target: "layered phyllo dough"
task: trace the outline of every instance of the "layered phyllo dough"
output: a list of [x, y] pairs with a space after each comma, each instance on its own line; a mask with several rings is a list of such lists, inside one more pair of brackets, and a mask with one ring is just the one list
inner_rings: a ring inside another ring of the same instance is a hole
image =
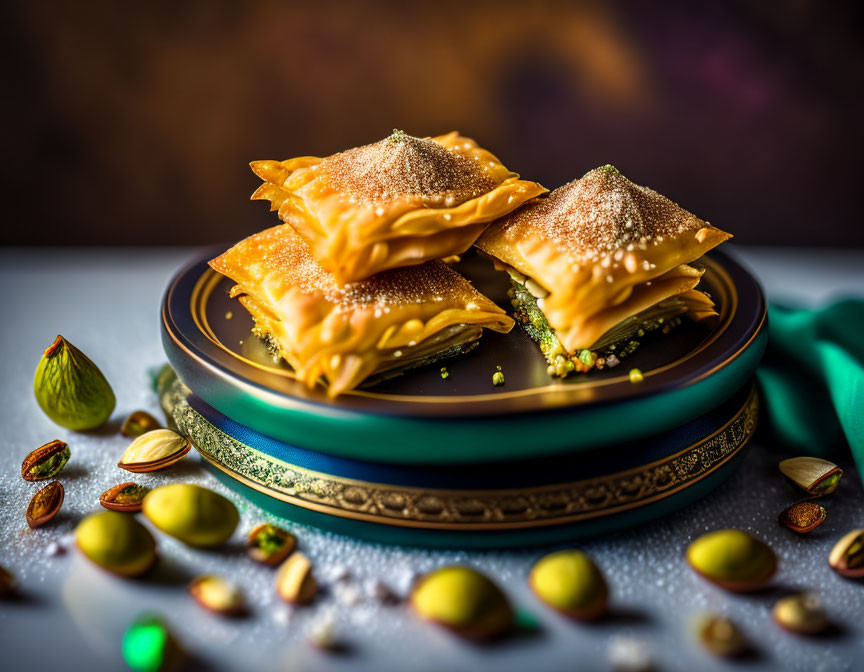
[[210, 262], [211, 267], [237, 283], [231, 291], [254, 317], [256, 331], [294, 368], [297, 377], [311, 387], [320, 381], [325, 383], [331, 398], [364, 383], [466, 352], [476, 346], [483, 328], [508, 333], [514, 320], [455, 271], [439, 260], [384, 272], [366, 280], [341, 285], [315, 259], [306, 243], [290, 226], [280, 225], [249, 237]]
[[668, 330], [685, 315], [698, 321], [716, 315], [712, 300], [696, 288], [704, 271], [688, 265], [731, 236], [685, 210], [652, 189], [634, 184], [610, 165], [590, 171], [580, 179], [552, 191], [548, 198], [535, 200], [491, 225], [475, 243], [481, 252], [492, 258], [498, 268], [509, 272], [513, 283], [511, 293], [518, 317], [538, 343], [549, 361], [550, 372], [560, 375], [593, 367], [604, 350], [612, 366], [639, 343], [633, 338], [657, 329]]
[[344, 151], [324, 158], [302, 157], [281, 161], [254, 161], [250, 167], [265, 182], [251, 197], [270, 201], [272, 209], [308, 243], [316, 260], [341, 284], [362, 280], [384, 270], [409, 266], [464, 253], [490, 223], [547, 190], [507, 169], [494, 155], [456, 132], [432, 138], [417, 138], [396, 130], [391, 136], [376, 143]]

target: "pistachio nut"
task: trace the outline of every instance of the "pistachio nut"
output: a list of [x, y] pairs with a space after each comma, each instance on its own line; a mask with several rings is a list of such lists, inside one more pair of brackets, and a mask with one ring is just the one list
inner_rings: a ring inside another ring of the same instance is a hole
[[706, 579], [728, 590], [739, 592], [757, 590], [765, 586], [776, 570], [777, 566], [776, 556], [769, 546], [745, 532], [735, 529], [724, 529], [705, 534], [690, 544], [686, 554], [688, 562], [693, 569]]
[[826, 460], [814, 457], [797, 457], [784, 460], [779, 463], [779, 468], [782, 473], [799, 487], [812, 495], [819, 496], [830, 494], [836, 489], [843, 474], [842, 470], [835, 464]]
[[149, 614], [139, 616], [128, 628], [123, 635], [122, 644], [122, 651], [124, 659], [129, 668], [135, 672], [166, 672], [179, 670], [183, 661], [184, 657], [180, 648], [171, 632], [159, 616]]
[[317, 584], [312, 574], [312, 566], [310, 560], [302, 553], [294, 551], [282, 564], [276, 573], [275, 584], [278, 595], [288, 603], [302, 605], [311, 602], [317, 591]]
[[296, 537], [283, 529], [271, 524], [260, 524], [250, 532], [248, 540], [248, 556], [258, 562], [269, 565], [275, 565], [280, 563], [296, 549]]
[[773, 610], [774, 619], [781, 627], [797, 634], [812, 635], [818, 634], [827, 629], [829, 622], [821, 601], [818, 595], [807, 593], [786, 596], [778, 601]]
[[786, 508], [779, 516], [779, 522], [794, 531], [803, 534], [811, 531], [823, 523], [827, 517], [827, 510], [820, 504], [811, 500], [804, 500], [795, 503]]
[[238, 587], [215, 575], [203, 575], [194, 579], [189, 587], [189, 592], [201, 606], [211, 611], [224, 615], [237, 615], [243, 612], [245, 605], [244, 594]]
[[142, 506], [143, 513], [158, 529], [192, 546], [206, 547], [219, 545], [225, 543], [234, 531], [239, 521], [239, 515], [233, 503], [218, 493], [198, 485], [177, 483], [155, 488], [145, 495]]
[[184, 437], [170, 429], [157, 429], [145, 433], [139, 436], [131, 443], [122, 456], [118, 466], [133, 473], [145, 473], [165, 468], [174, 464], [185, 456], [191, 450], [191, 443]]
[[89, 514], [77, 527], [75, 533], [77, 547], [93, 563], [112, 573], [130, 577], [142, 574], [152, 566], [155, 560], [155, 543], [149, 531], [133, 517], [111, 511]]
[[56, 476], [64, 467], [70, 458], [71, 454], [69, 447], [64, 441], [54, 440], [34, 450], [26, 456], [22, 464], [21, 474], [24, 479], [28, 481], [44, 480]]
[[64, 498], [64, 489], [61, 483], [57, 481], [53, 481], [35, 493], [32, 498], [28, 506], [26, 513], [26, 519], [30, 528], [35, 528], [49, 522], [59, 511], [62, 505]]
[[734, 657], [740, 655], [749, 648], [748, 642], [741, 631], [733, 621], [723, 616], [712, 614], [706, 614], [697, 620], [696, 632], [699, 641], [705, 649], [717, 656], [724, 657]]
[[446, 627], [463, 636], [476, 639], [487, 639], [499, 636], [512, 627], [513, 613], [506, 596], [489, 578], [471, 568], [459, 566], [447, 566], [434, 571], [421, 578], [412, 591], [410, 601], [415, 612], [422, 618]]
[[148, 487], [139, 485], [133, 482], [125, 482], [108, 489], [101, 495], [99, 500], [101, 505], [110, 510], [125, 512], [136, 512], [141, 511], [143, 499], [150, 490]]
[[126, 437], [135, 438], [145, 433], [162, 427], [161, 423], [153, 416], [145, 411], [139, 410], [130, 414], [123, 423], [121, 427], [121, 434]]
[[859, 578], [864, 577], [864, 529], [857, 529], [848, 533], [837, 542], [830, 553], [829, 564], [835, 571], [844, 576], [852, 578]]
[[34, 382], [34, 392], [38, 403], [47, 416], [58, 425], [76, 431], [93, 429], [105, 424], [115, 407], [115, 397], [111, 387], [98, 367], [83, 353], [59, 335], [53, 344], [45, 350], [36, 370]]
[[562, 550], [548, 555], [537, 562], [531, 571], [529, 579], [530, 586], [536, 595], [549, 606], [572, 618], [586, 620], [597, 618], [605, 612], [608, 599], [608, 588], [603, 576], [591, 559], [582, 552], [575, 550]]
[[13, 594], [15, 592], [17, 584], [14, 576], [7, 570], [4, 567], [0, 566], [0, 599]]

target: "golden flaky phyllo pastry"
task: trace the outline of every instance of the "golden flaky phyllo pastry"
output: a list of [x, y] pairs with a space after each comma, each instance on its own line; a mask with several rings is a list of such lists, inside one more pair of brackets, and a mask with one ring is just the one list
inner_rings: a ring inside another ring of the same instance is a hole
[[[585, 350], [595, 350], [633, 336], [635, 332], [663, 324], [684, 313], [698, 320], [715, 314], [713, 301], [695, 288], [703, 272], [687, 265], [730, 237], [653, 190], [633, 183], [611, 166], [604, 166], [499, 220], [486, 230], [475, 245], [514, 278], [514, 304], [531, 334], [540, 342], [553, 368], [559, 368], [554, 358], [571, 356]], [[589, 368], [593, 361], [590, 352], [579, 360]]]
[[483, 327], [504, 333], [511, 329], [514, 321], [455, 271], [440, 261], [384, 272], [369, 279], [339, 287], [332, 276], [317, 263], [304, 241], [288, 226], [280, 225], [248, 237], [209, 263], [211, 267], [238, 283], [231, 291], [253, 315], [256, 333], [265, 336], [296, 372], [297, 377], [311, 387], [322, 378], [327, 384], [330, 397], [355, 388], [370, 377], [415, 367], [470, 350], [478, 341]]
[[398, 131], [384, 140], [322, 158], [302, 157], [281, 161], [255, 161], [250, 166], [265, 182], [251, 198], [269, 200], [273, 209], [306, 240], [319, 263], [334, 275], [338, 284], [365, 279], [380, 271], [408, 266], [465, 252], [489, 223], [547, 190], [507, 169], [495, 156], [456, 132], [433, 138], [416, 138]]

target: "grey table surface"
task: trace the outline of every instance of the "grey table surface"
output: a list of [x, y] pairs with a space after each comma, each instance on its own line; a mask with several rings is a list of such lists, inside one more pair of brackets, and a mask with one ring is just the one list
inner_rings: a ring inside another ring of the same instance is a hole
[[[825, 501], [830, 513], [826, 523], [808, 537], [798, 537], [776, 523], [778, 512], [796, 497], [775, 469], [783, 449], [754, 442], [737, 473], [709, 497], [677, 514], [636, 529], [581, 543], [609, 578], [614, 609], [611, 617], [593, 625], [571, 624], [538, 604], [527, 589], [526, 576], [533, 562], [549, 549], [485, 552], [434, 551], [373, 545], [286, 522], [312, 561], [327, 593], [311, 607], [293, 609], [274, 596], [271, 571], [247, 561], [242, 554], [242, 534], [269, 516], [224, 490], [193, 457], [168, 472], [143, 475], [138, 481], [151, 485], [179, 479], [205, 484], [230, 496], [242, 510], [241, 524], [229, 549], [217, 553], [192, 550], [161, 535], [159, 567], [145, 579], [131, 581], [114, 578], [89, 565], [71, 546], [70, 535], [80, 517], [97, 508], [98, 494], [125, 476], [114, 465], [127, 443], [116, 431], [116, 424], [132, 409], [159, 410], [149, 386], [148, 368], [163, 363], [157, 320], [159, 299], [170, 274], [196, 252], [190, 249], [0, 249], [0, 281], [6, 306], [0, 328], [3, 355], [0, 359], [0, 457], [0, 563], [17, 575], [22, 591], [14, 601], [0, 601], [0, 669], [124, 670], [120, 647], [123, 630], [142, 611], [160, 612], [201, 668], [221, 670], [610, 670], [610, 654], [637, 646], [662, 670], [864, 670], [864, 583], [841, 579], [826, 564], [833, 541], [852, 527], [864, 527], [864, 490], [850, 457], [841, 465], [848, 470], [837, 492]], [[404, 605], [384, 606], [373, 596], [378, 580], [403, 595], [415, 574], [449, 562], [470, 563], [496, 579], [525, 617], [537, 620], [534, 630], [490, 646], [474, 646], [414, 618]], [[40, 411], [32, 395], [32, 376], [40, 354], [60, 332], [97, 361], [115, 389], [118, 405], [108, 430], [76, 435], [52, 424]], [[864, 296], [864, 252], [761, 248], [737, 250], [762, 280], [770, 297], [814, 304], [840, 296]], [[724, 527], [746, 528], [772, 544], [782, 565], [773, 589], [752, 595], [730, 595], [703, 582], [686, 567], [682, 555], [688, 543], [702, 532]], [[61, 475], [67, 491], [63, 512], [51, 525], [30, 532], [23, 513], [36, 486], [20, 480], [20, 460], [33, 448], [55, 438], [68, 440], [74, 457]], [[802, 638], [782, 632], [771, 620], [771, 606], [786, 590], [817, 590], [838, 628], [827, 638]], [[756, 645], [755, 655], [734, 664], [714, 659], [693, 643], [692, 620], [706, 610], [727, 614], [737, 621]], [[185, 592], [189, 578], [208, 571], [229, 576], [245, 590], [252, 614], [243, 620], [225, 620], [203, 611]], [[339, 656], [309, 646], [308, 632], [329, 621], [348, 650]]]

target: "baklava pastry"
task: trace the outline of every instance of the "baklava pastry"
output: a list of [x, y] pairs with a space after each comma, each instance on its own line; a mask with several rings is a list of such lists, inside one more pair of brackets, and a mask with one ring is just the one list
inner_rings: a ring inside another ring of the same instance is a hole
[[256, 331], [294, 368], [297, 378], [312, 388], [319, 380], [325, 382], [332, 398], [374, 378], [385, 377], [469, 351], [478, 343], [483, 327], [505, 333], [513, 327], [513, 320], [453, 269], [439, 261], [384, 272], [369, 279], [341, 286], [314, 259], [307, 245], [291, 227], [282, 224], [249, 237], [210, 262], [211, 267], [237, 283], [231, 291], [254, 317]]
[[561, 375], [608, 364], [614, 366], [639, 344], [636, 339], [655, 329], [667, 331], [685, 315], [698, 321], [716, 315], [712, 300], [696, 288], [704, 271], [687, 265], [731, 236], [691, 214], [657, 192], [631, 182], [612, 166], [604, 166], [499, 220], [486, 230], [475, 245], [501, 269], [509, 271], [512, 281], [511, 293], [517, 316], [548, 358], [550, 373]]
[[392, 136], [378, 142], [322, 158], [302, 157], [281, 161], [255, 161], [250, 167], [265, 183], [254, 192], [252, 200], [268, 200], [283, 222], [294, 228], [309, 245], [316, 260], [333, 275], [338, 284], [362, 280], [380, 271], [413, 265], [466, 252], [490, 222], [510, 212], [529, 199], [548, 191], [537, 183], [520, 179], [519, 175], [507, 169], [495, 156], [456, 132], [432, 138], [416, 138], [395, 130]]

